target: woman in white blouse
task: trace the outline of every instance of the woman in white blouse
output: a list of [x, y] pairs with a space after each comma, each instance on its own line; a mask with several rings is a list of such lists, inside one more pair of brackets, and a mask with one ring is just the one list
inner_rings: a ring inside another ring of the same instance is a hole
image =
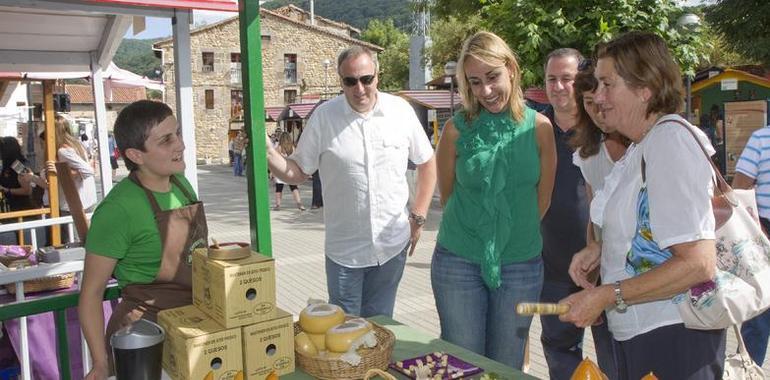
[[[79, 140], [71, 132], [70, 124], [65, 118], [60, 115], [56, 115], [55, 120], [55, 129], [57, 149], [57, 160], [68, 164], [79, 194], [83, 209], [87, 212], [92, 211], [97, 202], [96, 187], [93, 168], [89, 163], [87, 153]], [[60, 204], [60, 209], [66, 213], [70, 210], [63, 193], [60, 188], [59, 194]]]
[[[573, 294], [561, 301], [570, 305], [570, 311], [559, 318], [581, 327], [590, 326], [606, 308], [610, 331], [615, 339], [621, 379], [638, 379], [651, 371], [660, 379], [720, 379], [724, 370], [725, 330], [693, 330], [685, 328], [676, 305], [683, 298], [678, 296], [693, 286], [713, 279], [716, 267], [715, 224], [710, 200], [713, 191], [711, 166], [690, 130], [694, 128], [676, 113], [681, 109], [683, 89], [680, 71], [662, 38], [652, 33], [629, 32], [598, 48], [596, 74], [600, 84], [594, 98], [605, 118], [605, 123], [633, 141], [625, 157], [615, 165], [604, 186], [606, 203], [602, 210], [601, 285]], [[701, 133], [698, 140], [713, 152], [708, 140]]]

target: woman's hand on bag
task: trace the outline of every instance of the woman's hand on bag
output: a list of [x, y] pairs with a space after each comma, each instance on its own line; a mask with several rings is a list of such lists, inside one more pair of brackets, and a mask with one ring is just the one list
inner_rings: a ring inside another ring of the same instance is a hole
[[599, 266], [601, 254], [601, 245], [595, 242], [590, 242], [587, 246], [573, 256], [568, 271], [571, 278], [577, 285], [585, 289], [590, 289], [595, 287], [595, 276], [593, 276], [594, 272]]
[[603, 310], [614, 303], [614, 291], [612, 286], [605, 285], [589, 289], [587, 289], [571, 295], [558, 302], [567, 304], [571, 307], [568, 312], [559, 316], [560, 321], [571, 323], [578, 327], [583, 328], [593, 325], [601, 315]]

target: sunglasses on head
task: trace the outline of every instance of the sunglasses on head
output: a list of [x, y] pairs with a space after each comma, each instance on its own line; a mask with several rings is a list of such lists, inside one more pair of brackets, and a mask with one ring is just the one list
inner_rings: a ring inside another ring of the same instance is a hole
[[365, 75], [357, 78], [355, 77], [343, 77], [342, 80], [343, 84], [347, 87], [352, 87], [356, 85], [360, 81], [362, 85], [367, 86], [372, 84], [375, 77], [375, 75]]
[[591, 59], [583, 59], [579, 64], [578, 66], [578, 70], [581, 71], [589, 70], [593, 65], [593, 60]]

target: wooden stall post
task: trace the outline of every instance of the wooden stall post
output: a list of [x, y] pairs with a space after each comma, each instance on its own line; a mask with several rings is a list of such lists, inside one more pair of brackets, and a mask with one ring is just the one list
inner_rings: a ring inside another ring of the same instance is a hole
[[[56, 161], [56, 145], [54, 121], [55, 117], [53, 99], [53, 93], [55, 81], [46, 79], [43, 83], [43, 103], [45, 130], [45, 161]], [[49, 191], [48, 189], [51, 214], [51, 218], [59, 217], [58, 180], [57, 176], [53, 175], [49, 172], [48, 175]], [[51, 241], [54, 246], [61, 244], [60, 233], [60, 226], [56, 225], [51, 227]]]

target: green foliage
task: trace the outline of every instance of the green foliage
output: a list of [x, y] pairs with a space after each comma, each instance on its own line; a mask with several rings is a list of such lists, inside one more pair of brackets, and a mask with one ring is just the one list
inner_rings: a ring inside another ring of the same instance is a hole
[[[411, 24], [412, 14], [409, 0], [391, 0], [387, 1], [375, 0], [316, 0], [314, 6], [315, 13], [320, 16], [335, 21], [347, 23], [359, 29], [365, 28], [372, 19], [384, 20], [389, 18], [394, 20], [394, 24], [401, 30], [408, 30]], [[266, 9], [275, 9], [289, 4], [293, 4], [309, 11], [309, 0], [273, 0], [262, 5]]]
[[384, 21], [376, 20], [371, 20], [366, 29], [362, 31], [361, 36], [362, 40], [381, 46], [386, 49], [377, 56], [380, 64], [380, 80], [379, 88], [383, 90], [393, 91], [405, 88], [409, 75], [409, 40], [407, 35], [396, 28], [392, 19], [388, 19]]
[[447, 11], [462, 11], [460, 19], [476, 15], [481, 17], [481, 28], [494, 32], [506, 40], [519, 57], [522, 68], [524, 86], [541, 85], [543, 81], [543, 60], [549, 52], [559, 47], [574, 47], [589, 56], [595, 45], [627, 31], [640, 30], [656, 33], [666, 40], [672, 52], [685, 73], [693, 76], [695, 68], [705, 57], [706, 46], [699, 30], [683, 33], [676, 26], [676, 19], [683, 11], [675, 5], [673, 0], [606, 0], [561, 2], [532, 0], [437, 0], [436, 10], [439, 16], [448, 16]]
[[154, 79], [158, 79], [161, 77], [154, 71], [161, 70], [161, 60], [156, 58], [152, 49], [152, 45], [158, 39], [123, 39], [113, 58], [114, 63], [121, 68], [132, 72], [141, 75]]
[[433, 64], [433, 73], [434, 77], [443, 75], [444, 67], [445, 63], [451, 61], [457, 61], [464, 41], [478, 30], [481, 20], [478, 15], [471, 15], [462, 19], [452, 16], [442, 19], [432, 21], [430, 33], [432, 44], [427, 50], [427, 56]]
[[766, 0], [719, 0], [717, 4], [705, 8], [705, 17], [709, 24], [716, 30], [721, 33], [725, 42], [729, 43], [733, 50], [755, 60], [770, 66], [770, 34], [768, 30], [770, 26], [770, 3]]

